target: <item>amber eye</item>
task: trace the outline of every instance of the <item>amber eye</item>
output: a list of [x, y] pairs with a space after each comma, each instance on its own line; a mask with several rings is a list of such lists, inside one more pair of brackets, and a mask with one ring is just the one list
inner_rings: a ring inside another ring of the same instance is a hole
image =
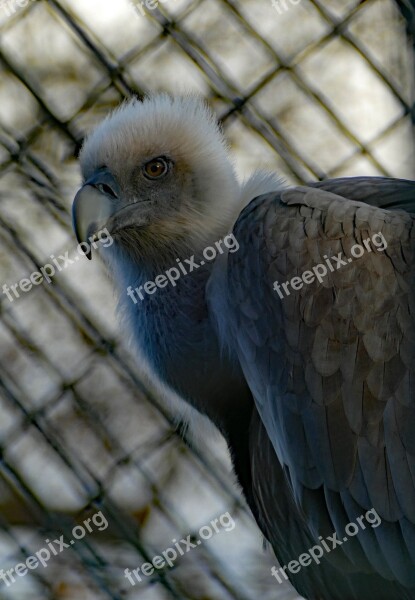
[[168, 172], [169, 166], [166, 160], [161, 157], [153, 159], [144, 165], [144, 173], [148, 178], [155, 179], [159, 178], [163, 176]]

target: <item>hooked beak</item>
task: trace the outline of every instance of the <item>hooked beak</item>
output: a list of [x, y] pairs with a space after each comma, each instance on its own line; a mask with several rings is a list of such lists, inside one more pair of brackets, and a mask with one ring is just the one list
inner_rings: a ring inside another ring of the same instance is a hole
[[[125, 228], [142, 227], [148, 224], [151, 218], [151, 209], [153, 202], [151, 198], [133, 202], [123, 203], [121, 196], [121, 190], [115, 178], [107, 168], [102, 168], [86, 181], [75, 197], [72, 210], [73, 218], [73, 227], [79, 244], [100, 239], [95, 236], [105, 228], [112, 235]], [[84, 252], [88, 259], [92, 257], [90, 247], [88, 252]]]
[[[73, 222], [73, 226], [78, 243], [87, 243], [90, 237], [105, 227], [108, 220], [114, 215], [118, 208], [117, 203], [120, 193], [119, 185], [114, 177], [108, 169], [101, 169], [88, 179], [77, 193], [74, 200], [72, 210]], [[85, 254], [90, 261], [92, 257], [90, 248]]]

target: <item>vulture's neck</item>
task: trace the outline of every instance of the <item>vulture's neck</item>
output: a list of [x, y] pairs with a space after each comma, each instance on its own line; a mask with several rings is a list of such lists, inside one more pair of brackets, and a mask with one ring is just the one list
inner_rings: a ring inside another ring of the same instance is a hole
[[[222, 354], [212, 321], [209, 315], [205, 295], [206, 287], [213, 265], [213, 261], [192, 270], [186, 274], [182, 274], [173, 287], [170, 283], [165, 287], [157, 289], [152, 295], [143, 292], [144, 285], [177, 264], [171, 260], [164, 262], [159, 261], [157, 268], [132, 262], [117, 271], [122, 273], [120, 305], [124, 319], [134, 341], [160, 379], [171, 387], [183, 398], [209, 417], [222, 429], [227, 427], [221, 421], [230, 418], [234, 408], [240, 410], [247, 394], [245, 380], [237, 363]], [[142, 301], [135, 292], [137, 304], [126, 294], [128, 285], [135, 290], [141, 289]], [[202, 259], [201, 252], [196, 250], [194, 260], [198, 266]], [[182, 256], [182, 263], [188, 266], [184, 259], [191, 256], [187, 253]]]

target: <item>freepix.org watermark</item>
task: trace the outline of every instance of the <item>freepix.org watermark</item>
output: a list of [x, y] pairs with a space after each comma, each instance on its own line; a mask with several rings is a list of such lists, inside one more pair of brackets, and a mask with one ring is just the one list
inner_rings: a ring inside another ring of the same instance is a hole
[[333, 272], [353, 262], [353, 258], [357, 259], [362, 257], [365, 252], [372, 252], [371, 244], [376, 248], [378, 252], [382, 252], [387, 248], [387, 244], [386, 240], [381, 232], [375, 234], [370, 238], [363, 240], [363, 245], [357, 244], [352, 246], [350, 252], [353, 257], [345, 258], [341, 252], [334, 256], [329, 257], [324, 254], [325, 264], [321, 263], [315, 266], [310, 270], [304, 271], [301, 276], [296, 276], [282, 284], [277, 281], [273, 281], [273, 288], [282, 300], [284, 297], [283, 290], [286, 296], [290, 295], [289, 285], [295, 292], [303, 288], [304, 284], [308, 285], [312, 283], [317, 279], [321, 284], [329, 272]]
[[[346, 525], [344, 533], [348, 535], [340, 539], [336, 533], [324, 539], [322, 536], [318, 536], [321, 543], [314, 546], [305, 553], [301, 554], [297, 560], [293, 560], [278, 569], [276, 566], [271, 567], [271, 574], [280, 584], [289, 579], [286, 573], [287, 568], [292, 574], [296, 574], [304, 567], [308, 567], [313, 561], [318, 565], [325, 553], [329, 553], [338, 547], [347, 542], [350, 537], [353, 537], [366, 528], [365, 520], [373, 529], [381, 525], [381, 519], [376, 510], [373, 508], [357, 518], [356, 522], [352, 522]], [[283, 580], [280, 576], [280, 573], [283, 577]], [[330, 542], [331, 546], [327, 543]]]
[[20, 293], [27, 293], [35, 286], [39, 285], [45, 280], [49, 285], [56, 273], [64, 270], [79, 261], [80, 256], [84, 256], [90, 252], [91, 245], [95, 250], [100, 242], [105, 247], [110, 247], [113, 243], [113, 239], [106, 228], [96, 233], [89, 238], [88, 242], [81, 242], [77, 247], [78, 254], [71, 258], [68, 251], [56, 258], [54, 255], [50, 255], [51, 263], [46, 264], [29, 276], [12, 285], [4, 284], [2, 290], [10, 302], [20, 297]]
[[127, 289], [127, 294], [135, 304], [139, 303], [134, 294], [136, 293], [142, 302], [145, 299], [143, 293], [151, 295], [155, 293], [158, 288], [164, 288], [169, 284], [175, 287], [178, 280], [183, 276], [185, 276], [204, 265], [208, 262], [212, 262], [216, 257], [218, 253], [223, 255], [224, 251], [223, 245], [231, 254], [239, 250], [239, 244], [233, 234], [229, 234], [216, 242], [214, 246], [210, 246], [205, 248], [202, 253], [203, 259], [198, 264], [195, 260], [194, 254], [189, 258], [182, 261], [178, 258], [176, 259], [177, 267], [172, 267], [156, 277], [154, 281], [148, 281], [144, 284], [134, 289], [129, 285]]
[[129, 0], [129, 2], [135, 11], [138, 16], [147, 16], [146, 9], [152, 11], [156, 10], [160, 4], [164, 4], [173, 1], [177, 0]]
[[61, 554], [64, 550], [71, 547], [79, 540], [83, 539], [87, 533], [92, 533], [95, 529], [99, 531], [104, 531], [108, 526], [108, 522], [100, 510], [90, 518], [83, 521], [82, 525], [76, 525], [72, 530], [72, 538], [69, 542], [65, 542], [63, 535], [52, 541], [48, 539], [44, 540], [46, 545], [34, 554], [27, 557], [26, 561], [18, 564], [12, 568], [7, 570], [0, 569], [0, 579], [9, 587], [16, 582], [16, 576], [21, 577], [25, 576], [30, 570], [35, 570], [41, 565], [46, 568], [50, 559], [54, 556]]
[[272, 5], [280, 15], [288, 11], [290, 7], [290, 6], [294, 6], [299, 4], [302, 0], [271, 0]]
[[198, 538], [192, 538], [190, 534], [178, 541], [175, 539], [172, 540], [174, 547], [170, 547], [165, 550], [158, 556], [154, 556], [151, 562], [146, 562], [136, 569], [131, 570], [126, 568], [123, 573], [133, 587], [138, 582], [143, 582], [142, 575], [146, 577], [153, 575], [155, 569], [163, 569], [167, 565], [172, 568], [177, 558], [202, 544], [202, 540], [209, 540], [213, 535], [219, 533], [221, 529], [228, 533], [235, 528], [236, 524], [228, 511], [213, 520], [207, 525], [200, 527], [198, 534]]
[[30, 3], [36, 0], [0, 0], [0, 6], [9, 18], [17, 12], [19, 8], [23, 8], [27, 7]]

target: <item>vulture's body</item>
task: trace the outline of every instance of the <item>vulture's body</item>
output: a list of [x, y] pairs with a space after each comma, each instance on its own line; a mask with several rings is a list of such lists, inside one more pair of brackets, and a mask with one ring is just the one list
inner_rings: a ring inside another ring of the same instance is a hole
[[[74, 220], [79, 239], [105, 225], [116, 241], [108, 250], [108, 265], [118, 284], [125, 325], [159, 377], [218, 426], [228, 442], [236, 473], [257, 522], [282, 565], [287, 565], [336, 532], [341, 545], [296, 572], [284, 571], [305, 599], [344, 600], [415, 600], [415, 362], [414, 242], [415, 182], [380, 178], [356, 178], [327, 181], [296, 188], [285, 188], [275, 177], [257, 174], [242, 187], [236, 180], [221, 135], [207, 109], [195, 99], [173, 99], [164, 96], [124, 106], [100, 126], [86, 142], [81, 158], [85, 182], [74, 203]], [[135, 304], [126, 293], [128, 286], [136, 289], [192, 255], [200, 265], [203, 250], [228, 234], [232, 230], [240, 248], [198, 267], [171, 286], [162, 287]], [[326, 277], [284, 288], [276, 288], [321, 264], [327, 267]], [[344, 542], [346, 526], [371, 510], [382, 519], [374, 527], [368, 522]], [[357, 244], [365, 250], [358, 258], [352, 248]]]

